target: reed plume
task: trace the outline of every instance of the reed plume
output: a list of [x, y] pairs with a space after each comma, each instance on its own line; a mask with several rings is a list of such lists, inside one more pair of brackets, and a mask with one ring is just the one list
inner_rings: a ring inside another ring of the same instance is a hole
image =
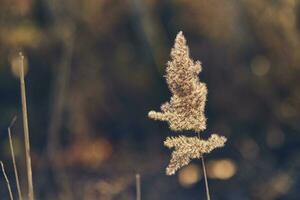
[[[186, 43], [186, 40], [182, 32], [179, 32], [176, 37], [174, 46], [171, 51], [171, 60], [167, 64], [166, 73], [165, 77], [168, 85], [168, 87], [172, 94], [170, 101], [165, 103], [161, 106], [161, 112], [151, 111], [148, 114], [149, 118], [156, 120], [167, 121], [171, 130], [175, 131], [192, 130], [198, 133], [206, 129], [206, 118], [204, 112], [207, 93], [207, 88], [205, 83], [200, 82], [198, 76], [202, 69], [201, 63], [198, 61], [194, 61], [190, 58], [189, 49]], [[196, 137], [189, 137], [183, 136], [167, 138], [164, 145], [170, 148], [175, 147], [170, 164], [166, 171], [167, 175], [172, 175], [181, 167], [188, 164], [192, 158], [200, 158], [204, 153], [208, 153], [218, 147], [222, 147], [226, 141], [226, 138], [213, 134], [207, 141]]]
[[189, 55], [189, 50], [182, 32], [179, 32], [175, 40], [175, 44], [171, 51], [171, 58], [172, 60], [167, 63], [166, 73], [165, 77], [169, 88], [172, 94], [173, 94], [169, 102], [164, 103], [161, 107], [162, 112], [150, 111], [148, 114], [149, 117], [155, 120], [167, 121], [169, 123], [170, 129], [175, 131], [188, 130], [192, 130], [199, 132], [206, 129], [206, 119], [204, 113], [207, 91], [206, 85], [199, 81], [198, 75], [202, 69], [201, 63], [198, 61], [194, 62]]
[[176, 170], [177, 170], [186, 165], [188, 165], [191, 160], [191, 159], [200, 158], [206, 153], [209, 153], [216, 148], [223, 147], [225, 142], [226, 142], [226, 138], [225, 137], [214, 134], [212, 134], [208, 140], [202, 140], [197, 137], [188, 137], [184, 136], [174, 137], [168, 137], [163, 144], [169, 148], [175, 148], [175, 150], [173, 151], [171, 160], [169, 165], [166, 170], [167, 175], [171, 175], [175, 174]]
[[190, 163], [191, 159], [201, 158], [205, 181], [207, 199], [210, 200], [209, 190], [205, 167], [203, 155], [205, 153], [209, 153], [216, 148], [223, 147], [227, 139], [224, 137], [213, 133], [207, 141], [200, 138], [200, 132], [206, 130], [206, 118], [204, 112], [206, 100], [207, 92], [206, 84], [200, 81], [198, 76], [202, 69], [201, 63], [198, 61], [194, 61], [190, 58], [189, 49], [186, 43], [186, 40], [182, 32], [179, 32], [176, 37], [174, 46], [171, 50], [171, 61], [167, 62], [166, 74], [165, 76], [168, 87], [172, 94], [169, 102], [162, 104], [161, 108], [161, 112], [151, 111], [148, 113], [148, 117], [155, 120], [167, 121], [171, 130], [176, 131], [192, 130], [198, 133], [198, 137], [187, 137], [185, 136], [169, 137], [165, 140], [164, 145], [169, 148], [174, 148], [169, 165], [166, 169], [166, 175], [174, 175], [178, 169]]

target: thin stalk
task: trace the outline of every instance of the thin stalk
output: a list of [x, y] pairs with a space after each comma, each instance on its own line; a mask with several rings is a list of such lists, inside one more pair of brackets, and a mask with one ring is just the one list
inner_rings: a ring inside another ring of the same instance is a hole
[[205, 181], [205, 185], [206, 189], [207, 200], [210, 200], [210, 195], [208, 183], [207, 175], [206, 171], [204, 158], [202, 154], [202, 157], [201, 157], [203, 172]]
[[[202, 155], [201, 158], [203, 173], [204, 175], [205, 185], [207, 200], [210, 200], [210, 195], [208, 182], [206, 170], [205, 164], [204, 155]], [[198, 133], [198, 137], [200, 140], [200, 133]]]
[[8, 134], [10, 146], [12, 160], [13, 162], [14, 172], [15, 178], [17, 189], [19, 200], [23, 200], [22, 197], [20, 186], [18, 172], [16, 162], [14, 150], [12, 136], [11, 132], [11, 128], [15, 122], [16, 121], [16, 117], [14, 117], [9, 127], [8, 128]]
[[4, 165], [2, 161], [0, 161], [1, 166], [4, 177], [7, 184], [7, 186], [9, 193], [10, 199], [13, 200], [13, 197], [11, 188], [9, 180], [5, 171]]
[[141, 200], [141, 185], [140, 174], [136, 174], [136, 200]]
[[[75, 35], [75, 27], [73, 23], [69, 21], [64, 21], [66, 20], [58, 18], [54, 20], [57, 21], [57, 26], [63, 26], [68, 34], [64, 34], [62, 38], [62, 42], [63, 50], [62, 57], [55, 72], [55, 79], [53, 82], [53, 90], [51, 95], [53, 99], [51, 103], [51, 112], [50, 117], [48, 134], [46, 152], [46, 158], [48, 163], [49, 169], [53, 175], [54, 180], [54, 184], [61, 190], [65, 197], [65, 199], [75, 199], [72, 189], [70, 178], [67, 176], [68, 172], [66, 171], [65, 166], [61, 167], [57, 161], [57, 155], [61, 154], [62, 149], [61, 138], [60, 133], [63, 126], [63, 117], [67, 109], [67, 102], [66, 98], [68, 95], [70, 81], [71, 69], [73, 55], [73, 51]], [[54, 16], [61, 16], [58, 14], [54, 14], [58, 11], [54, 8], [53, 13]], [[58, 7], [53, 5], [54, 7]]]
[[31, 164], [30, 147], [29, 131], [28, 124], [27, 104], [26, 101], [26, 91], [24, 77], [24, 57], [22, 53], [20, 53], [20, 62], [21, 60], [20, 67], [20, 82], [21, 98], [22, 104], [23, 124], [24, 133], [25, 153], [26, 165], [27, 173], [28, 193], [28, 199], [30, 200], [34, 200], [33, 182], [32, 177], [32, 168]]

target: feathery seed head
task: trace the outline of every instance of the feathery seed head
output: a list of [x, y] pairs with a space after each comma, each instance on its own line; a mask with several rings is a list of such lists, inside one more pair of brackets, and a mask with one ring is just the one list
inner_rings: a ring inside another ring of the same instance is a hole
[[188, 165], [191, 160], [192, 159], [199, 158], [205, 153], [209, 153], [213, 150], [217, 148], [223, 147], [226, 141], [226, 137], [220, 136], [216, 134], [212, 134], [208, 140], [202, 140], [197, 137], [189, 137], [183, 136], [173, 137], [169, 137], [165, 140], [164, 145], [169, 148], [174, 148], [174, 150], [171, 157], [170, 163], [167, 168], [166, 170], [166, 174], [169, 175], [174, 175], [177, 170], [186, 165]]
[[[171, 50], [171, 61], [167, 62], [166, 74], [165, 76], [168, 87], [172, 94], [170, 101], [161, 105], [161, 112], [151, 111], [148, 113], [148, 117], [155, 120], [167, 121], [171, 130], [175, 131], [192, 130], [198, 133], [206, 129], [206, 118], [204, 114], [207, 92], [207, 88], [205, 83], [200, 82], [198, 75], [202, 71], [202, 67], [199, 61], [194, 61], [190, 58], [189, 49], [186, 43], [186, 40], [181, 30], [176, 37], [174, 46]], [[189, 137], [183, 136], [173, 137], [169, 137], [164, 141], [164, 145], [169, 148], [174, 148], [171, 158], [170, 163], [166, 169], [166, 175], [173, 175], [180, 168], [188, 164], [192, 159], [199, 158], [205, 153], [209, 153], [216, 148], [223, 147], [226, 141], [225, 137], [214, 134], [207, 140], [202, 140], [198, 137]]]
[[199, 132], [206, 129], [206, 119], [204, 115], [204, 111], [207, 93], [207, 89], [205, 84], [199, 81], [198, 76], [202, 69], [201, 64], [199, 61], [194, 62], [189, 56], [189, 50], [182, 32], [179, 32], [175, 40], [175, 44], [171, 51], [171, 60], [167, 64], [166, 73], [165, 77], [169, 88], [172, 94], [172, 96], [169, 102], [165, 103], [161, 106], [161, 112], [150, 111], [148, 115], [151, 118], [155, 120], [167, 121], [171, 129], [175, 131], [188, 130], [192, 130]]

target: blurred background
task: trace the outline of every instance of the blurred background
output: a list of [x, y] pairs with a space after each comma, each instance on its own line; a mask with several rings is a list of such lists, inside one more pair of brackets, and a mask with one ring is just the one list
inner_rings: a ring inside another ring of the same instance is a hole
[[[150, 109], [158, 110], [161, 104], [169, 99], [170, 95], [163, 76], [170, 50], [177, 32], [183, 31], [188, 41], [192, 58], [202, 61], [203, 71], [199, 78], [208, 85], [209, 92], [206, 113], [208, 120], [208, 128], [203, 134], [204, 139], [214, 132], [229, 137], [224, 149], [218, 149], [205, 157], [212, 199], [217, 200], [295, 200], [300, 198], [300, 29], [300, 1], [295, 0], [125, 0], [0, 0], [0, 158], [4, 163], [16, 195], [15, 183], [7, 133], [7, 127], [15, 114], [19, 117], [12, 131], [23, 193], [27, 193], [18, 74], [18, 52], [22, 50], [26, 58], [26, 78], [33, 167], [33, 174], [36, 199], [87, 200], [135, 200], [135, 174], [140, 172], [142, 183], [142, 200], [187, 200], [205, 199], [204, 181], [200, 162], [196, 160], [171, 177], [165, 175], [165, 168], [169, 161], [171, 151], [163, 146], [164, 139], [168, 136], [181, 134], [170, 132], [167, 123], [148, 120], [147, 113]], [[0, 199], [9, 199], [4, 179], [1, 173], [0, 184]]]

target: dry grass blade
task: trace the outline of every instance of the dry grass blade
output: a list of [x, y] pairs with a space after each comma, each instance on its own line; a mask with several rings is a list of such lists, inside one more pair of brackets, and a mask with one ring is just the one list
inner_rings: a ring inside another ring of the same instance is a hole
[[13, 163], [14, 171], [14, 172], [16, 183], [18, 194], [19, 200], [23, 200], [22, 197], [20, 186], [20, 183], [18, 173], [16, 162], [14, 150], [12, 136], [11, 132], [11, 128], [14, 124], [17, 118], [16, 115], [11, 122], [9, 127], [8, 128], [8, 134], [10, 146], [11, 154]]
[[34, 200], [33, 182], [32, 177], [31, 157], [30, 154], [30, 141], [29, 136], [28, 119], [27, 110], [26, 95], [26, 91], [24, 77], [24, 57], [22, 53], [20, 53], [20, 62], [21, 60], [20, 67], [20, 79], [21, 97], [22, 105], [23, 123], [24, 133], [25, 151], [25, 155], [27, 171], [28, 192], [28, 199], [30, 200]]
[[4, 165], [2, 161], [0, 161], [1, 166], [4, 177], [7, 184], [7, 186], [9, 193], [10, 199], [13, 200], [13, 197], [11, 188], [9, 180], [5, 171]]
[[136, 200], [141, 200], [141, 185], [140, 174], [136, 174]]

